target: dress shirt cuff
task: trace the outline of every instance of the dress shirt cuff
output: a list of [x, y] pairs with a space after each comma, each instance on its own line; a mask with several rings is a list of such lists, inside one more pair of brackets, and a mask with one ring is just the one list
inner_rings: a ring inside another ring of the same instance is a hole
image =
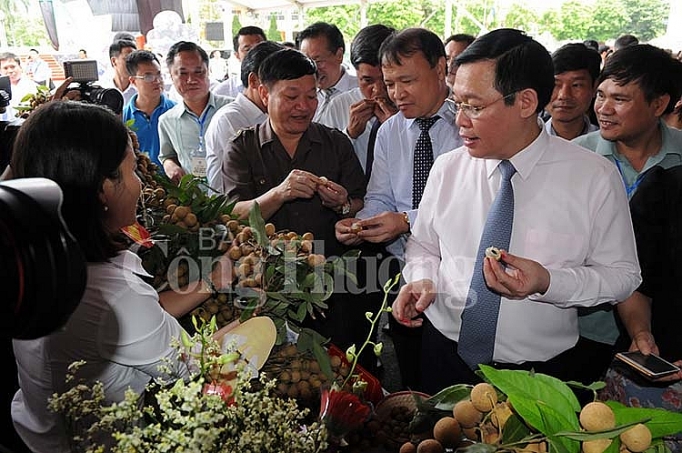
[[528, 296], [529, 301], [530, 300], [549, 303], [561, 307], [568, 307], [573, 305], [568, 303], [567, 302], [573, 294], [574, 288], [570, 287], [574, 283], [574, 279], [570, 278], [561, 278], [563, 277], [561, 270], [553, 269], [547, 269], [550, 275], [550, 281], [548, 289], [544, 294], [536, 293]]

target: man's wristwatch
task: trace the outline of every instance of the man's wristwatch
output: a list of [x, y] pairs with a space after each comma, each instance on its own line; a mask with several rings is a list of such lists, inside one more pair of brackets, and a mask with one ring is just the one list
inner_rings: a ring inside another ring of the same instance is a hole
[[407, 224], [408, 232], [410, 232], [411, 228], [410, 221], [408, 213], [403, 211], [401, 213], [406, 224]]

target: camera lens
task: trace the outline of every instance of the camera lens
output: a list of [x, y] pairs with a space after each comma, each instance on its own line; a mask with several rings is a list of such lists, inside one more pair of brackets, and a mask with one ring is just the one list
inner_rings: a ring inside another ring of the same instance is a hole
[[[61, 201], [61, 192], [55, 183], [42, 179], [24, 180], [34, 183], [33, 187], [14, 185], [10, 187], [9, 183], [0, 184], [0, 247], [3, 251], [0, 255], [0, 285], [3, 289], [3, 301], [0, 305], [0, 326], [14, 338], [29, 339], [46, 335], [65, 324], [69, 317], [80, 301], [86, 283], [86, 264], [79, 247], [64, 226], [58, 212]], [[30, 196], [34, 192], [39, 196]]]
[[122, 94], [117, 90], [112, 88], [92, 87], [89, 93], [89, 97], [91, 102], [96, 104], [105, 106], [112, 110], [114, 113], [119, 114], [123, 111], [124, 101]]

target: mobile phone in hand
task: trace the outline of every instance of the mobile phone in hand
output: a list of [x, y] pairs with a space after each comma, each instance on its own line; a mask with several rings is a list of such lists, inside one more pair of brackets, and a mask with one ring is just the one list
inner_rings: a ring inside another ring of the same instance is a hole
[[638, 351], [633, 351], [631, 352], [616, 353], [616, 358], [631, 366], [646, 377], [650, 379], [655, 379], [679, 372], [680, 368], [669, 362], [654, 354], [646, 355]]

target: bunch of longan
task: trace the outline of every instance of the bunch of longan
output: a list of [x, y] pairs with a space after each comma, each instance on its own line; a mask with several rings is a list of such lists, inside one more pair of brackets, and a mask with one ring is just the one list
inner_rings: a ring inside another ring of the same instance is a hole
[[[579, 417], [580, 423], [584, 430], [588, 432], [600, 431], [614, 428], [616, 425], [615, 415], [610, 407], [602, 402], [597, 401], [586, 404], [582, 409]], [[620, 453], [639, 453], [644, 451], [651, 445], [652, 437], [651, 432], [647, 426], [641, 423], [631, 427], [620, 435], [621, 446]], [[585, 453], [601, 453], [607, 449], [613, 441], [612, 439], [597, 439], [582, 442], [582, 451]]]
[[[433, 429], [433, 438], [424, 440], [418, 443], [412, 442], [404, 443], [399, 453], [441, 453], [448, 449], [452, 450], [463, 447], [474, 442], [481, 442], [489, 444], [498, 444], [504, 424], [513, 413], [506, 401], [498, 401], [498, 394], [494, 387], [487, 383], [480, 383], [472, 388], [469, 399], [463, 400], [455, 404], [452, 417], [448, 416], [438, 420]], [[542, 453], [547, 451], [546, 444], [541, 443], [529, 444], [521, 450], [529, 452]]]
[[270, 379], [277, 379], [276, 393], [280, 396], [294, 398], [304, 406], [319, 410], [320, 393], [321, 387], [330, 386], [334, 382], [341, 384], [350, 371], [350, 367], [337, 356], [329, 357], [333, 376], [331, 380], [323, 373], [317, 360], [308, 353], [300, 352], [295, 344], [285, 344], [274, 349], [262, 369]]

